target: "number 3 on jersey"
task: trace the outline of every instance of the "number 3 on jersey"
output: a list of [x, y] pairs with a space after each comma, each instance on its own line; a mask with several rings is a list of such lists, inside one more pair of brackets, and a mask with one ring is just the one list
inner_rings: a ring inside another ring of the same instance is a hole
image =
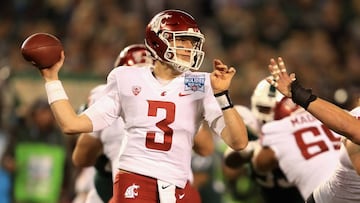
[[156, 123], [157, 127], [164, 132], [164, 138], [162, 143], [156, 142], [155, 141], [155, 132], [147, 132], [146, 137], [146, 147], [152, 149], [166, 151], [170, 150], [172, 142], [173, 133], [173, 129], [169, 127], [170, 124], [174, 122], [175, 114], [175, 104], [171, 102], [157, 101], [148, 101], [149, 106], [148, 115], [152, 117], [156, 117], [158, 112], [158, 109], [162, 109], [165, 110], [166, 114], [165, 118], [162, 120]]

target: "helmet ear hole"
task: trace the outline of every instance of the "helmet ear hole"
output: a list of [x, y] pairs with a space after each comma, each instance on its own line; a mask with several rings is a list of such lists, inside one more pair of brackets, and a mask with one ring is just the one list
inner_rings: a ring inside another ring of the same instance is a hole
[[172, 37], [172, 34], [171, 34], [167, 32], [166, 31], [163, 35], [164, 38], [169, 41]]
[[151, 47], [156, 48], [158, 48], [160, 46], [158, 41], [152, 40], [154, 41], [150, 41], [150, 43]]

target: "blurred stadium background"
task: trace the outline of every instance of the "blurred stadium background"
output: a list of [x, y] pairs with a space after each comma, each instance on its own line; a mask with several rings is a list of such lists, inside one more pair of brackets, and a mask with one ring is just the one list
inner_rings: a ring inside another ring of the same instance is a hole
[[[10, 85], [18, 97], [19, 111], [35, 97], [44, 94], [43, 84], [37, 70], [21, 58], [20, 50], [21, 43], [28, 36], [36, 32], [48, 32], [60, 38], [65, 47], [66, 59], [61, 76], [75, 108], [86, 100], [86, 95], [93, 86], [104, 81], [108, 72], [112, 69], [113, 62], [121, 49], [130, 44], [143, 42], [145, 26], [153, 15], [162, 10], [171, 8], [185, 10], [195, 17], [206, 37], [205, 47], [206, 57], [202, 70], [211, 71], [213, 58], [220, 58], [227, 64], [234, 66], [238, 70], [231, 94], [235, 103], [249, 105], [251, 93], [259, 81], [268, 75], [267, 67], [270, 57], [283, 56], [290, 71], [296, 72], [299, 79], [306, 86], [312, 87], [317, 94], [347, 108], [352, 105], [353, 97], [359, 95], [360, 57], [360, 1], [323, 0], [319, 1], [303, 0], [193, 0], [153, 0], [149, 1], [137, 0], [34, 0], [30, 1], [14, 0], [0, 2], [0, 67], [9, 69], [11, 73], [8, 78]], [[339, 89], [345, 90], [345, 94], [338, 94], [335, 101], [334, 92]]]

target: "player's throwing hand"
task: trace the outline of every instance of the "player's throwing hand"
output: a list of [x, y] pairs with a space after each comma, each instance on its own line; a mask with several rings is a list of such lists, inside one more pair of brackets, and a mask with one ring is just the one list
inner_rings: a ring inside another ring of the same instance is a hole
[[45, 69], [41, 69], [39, 70], [42, 76], [46, 82], [57, 80], [58, 80], [58, 73], [63, 65], [65, 59], [65, 55], [63, 50], [61, 53], [61, 57], [59, 61], [50, 67]]

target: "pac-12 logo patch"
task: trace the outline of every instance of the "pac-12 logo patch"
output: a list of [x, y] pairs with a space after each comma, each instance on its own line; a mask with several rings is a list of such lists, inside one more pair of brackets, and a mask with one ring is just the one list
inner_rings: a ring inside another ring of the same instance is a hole
[[132, 91], [135, 96], [139, 94], [141, 91], [141, 87], [139, 86], [133, 86], [132, 89]]
[[205, 80], [205, 74], [194, 75], [192, 74], [185, 74], [184, 82], [185, 88], [184, 90], [186, 91], [190, 90], [194, 92], [197, 91], [205, 92], [205, 86], [204, 88]]

